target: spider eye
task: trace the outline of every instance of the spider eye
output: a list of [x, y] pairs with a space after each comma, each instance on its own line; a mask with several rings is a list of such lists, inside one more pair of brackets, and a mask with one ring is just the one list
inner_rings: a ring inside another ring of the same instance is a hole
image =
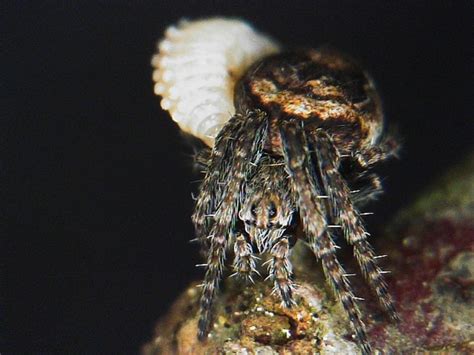
[[272, 201], [270, 204], [268, 208], [268, 214], [270, 218], [274, 218], [277, 214], [277, 208], [274, 202]]
[[256, 204], [252, 204], [251, 209], [251, 215], [254, 217], [256, 217], [258, 212], [257, 207], [257, 205]]

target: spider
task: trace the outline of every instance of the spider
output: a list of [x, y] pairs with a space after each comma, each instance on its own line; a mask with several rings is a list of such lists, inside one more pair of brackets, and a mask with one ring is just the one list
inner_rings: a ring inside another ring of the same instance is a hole
[[[257, 254], [266, 253], [269, 257], [269, 276], [284, 307], [291, 307], [295, 304], [294, 293], [295, 286], [290, 257], [292, 246], [299, 240], [305, 243], [320, 261], [327, 280], [346, 312], [363, 353], [368, 354], [371, 349], [357, 303], [346, 274], [336, 255], [337, 246], [333, 239], [338, 230], [353, 249], [354, 256], [368, 284], [376, 295], [380, 304], [393, 320], [399, 319], [383, 276], [384, 272], [377, 264], [377, 257], [367, 239], [369, 235], [357, 207], [378, 195], [382, 190], [379, 178], [373, 171], [374, 166], [396, 155], [398, 146], [394, 138], [382, 132], [383, 120], [380, 99], [369, 76], [352, 60], [330, 49], [308, 49], [271, 55], [255, 63], [236, 84], [234, 98], [236, 113], [225, 125], [218, 134], [213, 148], [207, 148], [200, 152], [198, 162], [204, 166], [205, 176], [200, 188], [192, 218], [198, 239], [207, 253], [206, 274], [202, 285], [198, 338], [203, 341], [209, 333], [213, 305], [228, 255], [233, 249], [232, 268], [235, 274], [251, 281], [257, 270]], [[362, 186], [359, 190], [353, 191], [354, 186]]]

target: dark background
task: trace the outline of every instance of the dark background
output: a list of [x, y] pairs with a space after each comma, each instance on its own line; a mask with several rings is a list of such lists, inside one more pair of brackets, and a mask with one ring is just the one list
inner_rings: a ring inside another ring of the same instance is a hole
[[194, 236], [190, 218], [192, 208], [191, 191], [196, 187], [189, 158], [190, 150], [152, 92], [150, 59], [165, 28], [185, 16], [192, 18], [213, 15], [241, 16], [284, 43], [309, 46], [328, 44], [352, 54], [362, 62], [373, 75], [382, 93], [388, 121], [399, 126], [404, 143], [401, 160], [390, 164], [383, 171], [387, 193], [375, 207], [378, 214], [369, 221], [371, 230], [379, 231], [394, 212], [405, 205], [436, 177], [462, 158], [472, 147], [472, 30], [473, 10], [471, 1], [395, 1], [298, 1], [294, 2], [234, 1], [128, 1], [25, 2], [13, 1], [0, 4], [2, 65], [1, 70], [1, 218], [6, 229], [1, 247], [1, 292], [0, 349], [1, 353], [135, 353], [151, 335], [154, 323], [187, 284], [202, 275], [193, 265], [198, 262], [196, 247], [187, 242]]

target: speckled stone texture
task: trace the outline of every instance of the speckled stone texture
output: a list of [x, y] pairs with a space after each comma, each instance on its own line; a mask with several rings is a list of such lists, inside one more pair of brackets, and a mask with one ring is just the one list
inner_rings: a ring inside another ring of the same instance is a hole
[[[382, 263], [384, 268], [392, 271], [388, 278], [389, 288], [396, 300], [401, 319], [399, 324], [392, 324], [380, 309], [360, 277], [352, 278], [357, 295], [366, 299], [360, 305], [374, 351], [380, 353], [399, 353], [403, 354], [424, 353], [467, 354], [474, 352], [474, 154], [439, 180], [409, 207], [398, 213], [383, 236], [379, 235], [374, 242], [377, 253], [389, 255]], [[321, 268], [298, 242], [293, 255], [297, 283], [297, 306], [290, 310], [281, 307], [279, 298], [271, 294], [271, 284], [258, 280], [255, 285], [246, 285], [234, 279], [226, 279], [215, 307], [214, 327], [207, 341], [201, 344], [196, 338], [199, 289], [193, 284], [179, 297], [166, 316], [158, 322], [153, 339], [142, 347], [142, 354], [306, 354], [311, 353], [334, 354], [355, 354], [359, 352], [342, 307], [337, 303], [323, 279]], [[349, 271], [357, 271], [351, 257], [345, 257], [344, 261]], [[342, 251], [350, 256], [350, 250]]]

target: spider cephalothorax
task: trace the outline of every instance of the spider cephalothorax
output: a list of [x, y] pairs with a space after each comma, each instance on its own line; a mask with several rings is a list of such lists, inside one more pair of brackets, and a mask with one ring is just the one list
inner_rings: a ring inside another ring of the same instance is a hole
[[[370, 79], [352, 62], [327, 50], [309, 50], [274, 55], [254, 65], [239, 82], [235, 97], [237, 113], [218, 134], [201, 188], [193, 218], [198, 235], [209, 247], [206, 276], [203, 286], [199, 332], [201, 338], [207, 335], [212, 302], [223, 270], [227, 249], [234, 249], [234, 271], [241, 276], [250, 278], [255, 270], [254, 252], [268, 252], [271, 258], [269, 272], [284, 305], [290, 307], [294, 303], [292, 273], [290, 259], [290, 238], [300, 237], [321, 261], [328, 280], [349, 315], [358, 340], [366, 353], [370, 348], [354, 297], [344, 271], [336, 257], [336, 247], [332, 239], [330, 226], [339, 225], [347, 242], [353, 246], [356, 259], [367, 281], [378, 297], [381, 304], [394, 319], [397, 315], [372, 249], [367, 240], [368, 235], [354, 203], [354, 194], [359, 201], [379, 191], [380, 186], [375, 175], [368, 173], [375, 164], [394, 154], [395, 144], [391, 139], [381, 138], [382, 119], [379, 101]], [[361, 197], [351, 190], [350, 186], [363, 178], [372, 182]], [[341, 166], [352, 166], [356, 174], [345, 173]], [[299, 236], [294, 233], [299, 223], [304, 234]]]
[[343, 268], [337, 259], [333, 233], [335, 226], [351, 246], [362, 273], [383, 307], [393, 319], [398, 319], [393, 302], [383, 278], [383, 272], [378, 265], [360, 214], [356, 207], [381, 191], [380, 182], [372, 170], [375, 165], [394, 155], [397, 147], [393, 139], [382, 134], [383, 118], [379, 99], [371, 80], [359, 66], [349, 59], [331, 50], [321, 49], [273, 54], [258, 61], [248, 69], [235, 85], [234, 95], [235, 113], [219, 132], [212, 148], [199, 155], [205, 171], [193, 217], [197, 235], [207, 253], [206, 271], [200, 304], [199, 338], [204, 339], [209, 331], [213, 303], [227, 257], [233, 255], [232, 269], [236, 275], [249, 279], [256, 273], [256, 254], [266, 253], [269, 257], [269, 276], [285, 307], [291, 307], [295, 301], [293, 297], [294, 284], [290, 259], [291, 247], [299, 240], [307, 244], [316, 257], [321, 260], [326, 278], [346, 311], [363, 352], [370, 353], [370, 347], [353, 292]]

